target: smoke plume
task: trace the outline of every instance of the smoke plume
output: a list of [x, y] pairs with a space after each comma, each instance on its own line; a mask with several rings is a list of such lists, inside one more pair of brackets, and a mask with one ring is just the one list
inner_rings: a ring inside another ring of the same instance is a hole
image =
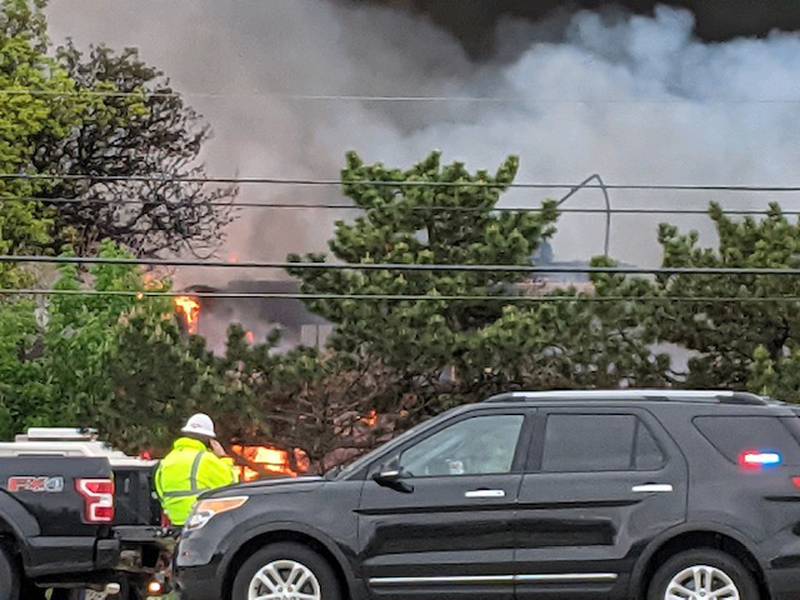
[[[776, 32], [762, 39], [737, 39], [710, 45], [695, 38], [693, 15], [684, 10], [659, 6], [653, 16], [636, 16], [618, 11], [559, 13], [542, 22], [502, 18], [495, 29], [493, 55], [476, 60], [457, 39], [423, 15], [384, 6], [315, 0], [114, 0], [52, 0], [49, 14], [54, 42], [71, 35], [80, 46], [103, 41], [112, 47], [137, 46], [146, 60], [164, 69], [212, 125], [216, 136], [205, 152], [210, 174], [221, 175], [336, 178], [346, 150], [357, 149], [367, 160], [407, 166], [435, 148], [443, 150], [447, 160], [463, 160], [472, 168], [494, 168], [509, 153], [521, 155], [520, 181], [575, 182], [595, 173], [612, 183], [800, 184], [794, 169], [800, 162], [800, 81], [800, 35]], [[324, 249], [335, 219], [349, 215], [327, 211], [246, 209], [232, 227], [222, 255], [248, 259], [282, 260], [288, 253]], [[695, 216], [615, 216], [610, 254], [627, 262], [646, 265], [657, 262], [656, 225], [661, 219], [700, 229], [708, 243], [713, 241], [706, 219]], [[796, 198], [734, 193], [616, 192], [610, 197], [614, 206], [701, 208], [713, 199], [731, 207], [761, 206], [777, 198], [787, 206], [797, 205]], [[558, 259], [585, 259], [602, 252], [603, 228], [597, 215], [562, 216], [554, 246]], [[243, 188], [241, 200], [271, 202], [340, 202], [340, 190], [252, 185]], [[445, 102], [302, 99], [295, 96], [451, 96], [459, 99]], [[514, 190], [505, 199], [507, 205], [534, 206], [557, 191]], [[603, 207], [599, 190], [584, 190], [569, 200], [569, 206]], [[229, 273], [181, 273], [186, 282], [220, 283]]]

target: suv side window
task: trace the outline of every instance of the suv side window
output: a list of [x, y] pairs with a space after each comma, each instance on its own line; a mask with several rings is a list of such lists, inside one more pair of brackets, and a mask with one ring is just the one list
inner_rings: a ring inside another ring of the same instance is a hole
[[502, 474], [511, 472], [518, 441], [524, 420], [524, 415], [485, 415], [465, 419], [443, 429], [404, 451], [400, 457], [400, 464], [409, 476], [417, 477], [492, 474]]
[[637, 416], [614, 414], [552, 414], [547, 418], [542, 465], [542, 470], [549, 472], [583, 472], [657, 469], [663, 465], [664, 456], [651, 432]]

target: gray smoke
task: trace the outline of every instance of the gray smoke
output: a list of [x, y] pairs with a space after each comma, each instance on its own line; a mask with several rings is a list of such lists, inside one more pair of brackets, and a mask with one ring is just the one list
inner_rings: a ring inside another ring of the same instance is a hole
[[[447, 160], [464, 160], [472, 168], [494, 168], [508, 153], [522, 156], [520, 181], [577, 182], [594, 173], [613, 183], [798, 184], [800, 121], [800, 35], [776, 32], [763, 39], [741, 39], [706, 45], [693, 36], [693, 16], [687, 11], [660, 7], [652, 18], [615, 12], [560, 14], [541, 24], [504, 18], [496, 30], [496, 58], [478, 62], [468, 57], [460, 43], [424, 17], [386, 8], [311, 0], [53, 0], [49, 12], [54, 41], [71, 35], [80, 46], [103, 41], [114, 47], [137, 46], [148, 61], [164, 69], [213, 126], [216, 136], [205, 152], [210, 173], [218, 175], [336, 178], [346, 150], [357, 149], [367, 160], [407, 166], [437, 147]], [[233, 225], [223, 254], [248, 259], [282, 260], [287, 253], [324, 249], [335, 219], [349, 215], [324, 211], [249, 210]], [[699, 208], [716, 199], [731, 207], [762, 206], [774, 198], [796, 208], [797, 198], [734, 193], [614, 192], [611, 201], [616, 206]], [[654, 235], [661, 216], [615, 217], [610, 252], [627, 263], [652, 264], [660, 258]], [[602, 219], [595, 215], [569, 215], [562, 218], [554, 245], [559, 259], [586, 259], [602, 252]], [[334, 202], [342, 200], [337, 189], [245, 186], [243, 201]], [[297, 99], [291, 95], [441, 96], [498, 98], [506, 101], [387, 102]], [[516, 189], [504, 200], [507, 205], [537, 206], [548, 193]], [[570, 200], [570, 206], [603, 206], [598, 190], [585, 190]], [[713, 242], [705, 218], [669, 217], [680, 226], [700, 228], [706, 242]], [[229, 273], [182, 273], [181, 279], [220, 285]]]

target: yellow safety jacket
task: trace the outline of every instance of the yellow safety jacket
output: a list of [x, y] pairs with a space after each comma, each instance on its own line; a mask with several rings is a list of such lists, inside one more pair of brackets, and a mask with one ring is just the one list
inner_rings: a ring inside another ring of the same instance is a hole
[[238, 479], [233, 467], [233, 460], [226, 458], [219, 458], [207, 449], [203, 442], [185, 437], [176, 440], [171, 451], [160, 463], [155, 476], [155, 487], [163, 509], [174, 526], [182, 527], [188, 519], [199, 495], [204, 492], [237, 483]]

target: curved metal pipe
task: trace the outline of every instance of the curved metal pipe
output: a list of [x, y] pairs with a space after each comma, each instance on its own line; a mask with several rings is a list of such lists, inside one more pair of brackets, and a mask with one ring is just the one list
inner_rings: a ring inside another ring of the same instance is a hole
[[591, 181], [596, 181], [603, 194], [606, 208], [606, 220], [604, 242], [604, 257], [608, 258], [609, 254], [611, 221], [612, 217], [610, 198], [606, 185], [599, 174], [594, 174], [589, 177], [573, 188], [564, 196], [558, 201], [557, 206], [560, 206], [579, 191], [588, 185]]

